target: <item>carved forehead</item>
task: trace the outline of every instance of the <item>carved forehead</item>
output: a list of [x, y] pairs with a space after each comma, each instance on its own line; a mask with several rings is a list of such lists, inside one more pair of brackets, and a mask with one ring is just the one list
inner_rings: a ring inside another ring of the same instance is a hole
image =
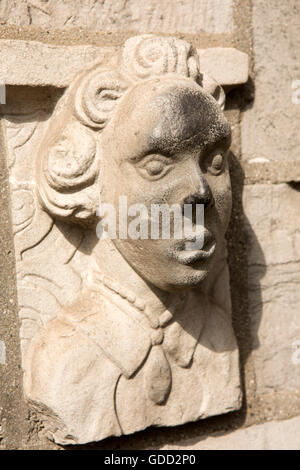
[[154, 114], [157, 109], [157, 122], [151, 132], [149, 139], [149, 143], [154, 149], [162, 145], [167, 148], [181, 144], [196, 144], [203, 145], [226, 139], [230, 136], [230, 129], [226, 120], [219, 110], [217, 105], [212, 98], [203, 92], [200, 87], [196, 89], [185, 87], [173, 87], [155, 99], [153, 105]]
[[128, 144], [130, 138], [131, 144], [135, 143], [153, 149], [169, 149], [190, 144], [208, 145], [220, 141], [230, 141], [230, 127], [214, 99], [202, 90], [200, 86], [188, 80], [179, 80], [165, 79], [149, 81], [133, 88], [124, 99], [117, 113], [113, 126], [115, 131], [119, 130], [123, 136], [127, 136]]

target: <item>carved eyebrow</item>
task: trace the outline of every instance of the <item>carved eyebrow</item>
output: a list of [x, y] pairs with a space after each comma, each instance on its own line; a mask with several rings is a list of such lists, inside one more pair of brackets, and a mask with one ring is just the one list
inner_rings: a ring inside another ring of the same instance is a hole
[[203, 129], [188, 137], [184, 138], [180, 138], [179, 136], [165, 135], [156, 135], [151, 132], [145, 144], [139, 153], [132, 156], [128, 159], [133, 163], [138, 163], [149, 155], [160, 155], [166, 158], [175, 160], [184, 149], [187, 149], [192, 146], [199, 146], [205, 153], [213, 151], [219, 147], [225, 147], [226, 151], [230, 147], [231, 141], [231, 137], [230, 126], [225, 123], [215, 130], [214, 126], [207, 128], [207, 139], [200, 138], [203, 133]]
[[[231, 146], [231, 136], [230, 127], [225, 126], [217, 132], [215, 133], [210, 129], [207, 140], [200, 138], [201, 142], [199, 142], [199, 138], [203, 132], [203, 129], [189, 137], [180, 139], [178, 137], [168, 139], [165, 137], [162, 138], [154, 137], [151, 144], [152, 151], [148, 153], [157, 153], [167, 157], [175, 159], [182, 150], [187, 149], [191, 147], [198, 146], [205, 152], [210, 152], [220, 147], [225, 147], [226, 150]], [[151, 135], [150, 139], [152, 139]]]
[[132, 162], [137, 163], [148, 157], [150, 155], [156, 155], [161, 156], [165, 158], [169, 158], [170, 159], [175, 158], [175, 155], [172, 154], [166, 151], [166, 149], [155, 147], [157, 148], [149, 147], [151, 148], [147, 149], [139, 154], [131, 157], [128, 159]]

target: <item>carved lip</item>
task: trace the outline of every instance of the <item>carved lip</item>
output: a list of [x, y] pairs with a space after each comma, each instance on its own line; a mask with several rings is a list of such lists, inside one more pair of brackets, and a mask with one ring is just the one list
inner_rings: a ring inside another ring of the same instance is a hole
[[[208, 236], [205, 236], [205, 240], [204, 245], [202, 249], [194, 250], [181, 250], [175, 254], [176, 260], [182, 264], [187, 265], [193, 264], [199, 261], [208, 259], [212, 256], [215, 250], [216, 246], [216, 242], [212, 235]], [[192, 240], [187, 240], [190, 241]]]

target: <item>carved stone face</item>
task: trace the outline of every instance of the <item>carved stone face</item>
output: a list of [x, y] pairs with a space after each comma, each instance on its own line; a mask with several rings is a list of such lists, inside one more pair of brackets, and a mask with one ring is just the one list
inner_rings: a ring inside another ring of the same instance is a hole
[[230, 144], [230, 127], [214, 99], [189, 79], [169, 76], [142, 82], [131, 89], [121, 100], [112, 119], [104, 130], [101, 137], [102, 149], [101, 201], [118, 207], [119, 196], [126, 196], [129, 204], [144, 204], [150, 213], [151, 204], [197, 204], [201, 203], [205, 205], [204, 220], [205, 231], [204, 245], [201, 250], [185, 251], [185, 240], [120, 239], [114, 240], [115, 246], [131, 266], [145, 279], [159, 288], [169, 291], [198, 286], [214, 268], [225, 255], [224, 235], [227, 227], [231, 209], [231, 197], [230, 180], [226, 153]]

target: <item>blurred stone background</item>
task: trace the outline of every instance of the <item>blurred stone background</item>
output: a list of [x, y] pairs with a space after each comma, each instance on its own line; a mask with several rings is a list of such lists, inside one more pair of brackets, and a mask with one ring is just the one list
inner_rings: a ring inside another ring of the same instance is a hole
[[[190, 41], [198, 48], [215, 47], [235, 47], [250, 56], [250, 76], [247, 84], [228, 92], [226, 111], [232, 125], [233, 135], [231, 169], [234, 198], [232, 218], [228, 234], [229, 258], [234, 325], [241, 354], [241, 374], [244, 392], [244, 403], [240, 411], [174, 428], [149, 429], [131, 436], [113, 439], [85, 447], [97, 449], [279, 449], [300, 449], [300, 349], [297, 354], [300, 342], [300, 136], [299, 128], [300, 106], [293, 102], [292, 82], [300, 79], [300, 1], [294, 0], [172, 0], [0, 0], [0, 42], [11, 38], [61, 46], [80, 45], [119, 47], [129, 36], [144, 32], [172, 34]], [[0, 340], [6, 344], [6, 364], [0, 363], [0, 448], [53, 449], [59, 448], [43, 438], [42, 428], [36, 416], [30, 415], [22, 398], [22, 375], [20, 358], [14, 259], [4, 136], [1, 130], [0, 189]], [[13, 114], [23, 106], [29, 114], [41, 107], [49, 112], [58, 95], [52, 90], [39, 87], [34, 89], [14, 86], [6, 91], [14, 100]]]

